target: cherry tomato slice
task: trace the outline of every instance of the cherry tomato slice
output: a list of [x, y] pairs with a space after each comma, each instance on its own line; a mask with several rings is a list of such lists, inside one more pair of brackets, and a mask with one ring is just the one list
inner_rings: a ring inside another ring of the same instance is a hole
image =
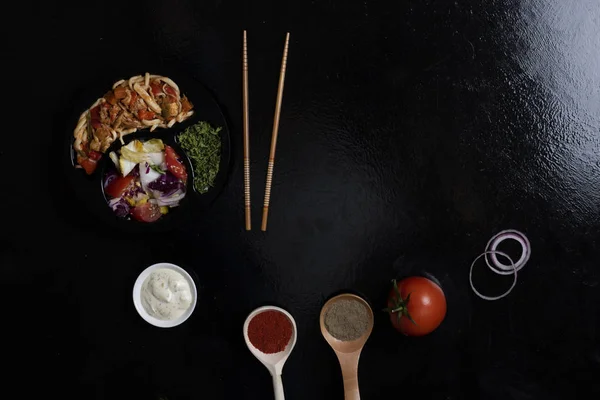
[[179, 158], [177, 154], [171, 146], [165, 145], [165, 157], [167, 165], [168, 170], [176, 177], [184, 182], [187, 182], [187, 172], [185, 166], [178, 160]]
[[151, 203], [146, 203], [141, 205], [137, 206], [132, 209], [131, 214], [135, 219], [141, 222], [154, 222], [161, 217], [160, 207], [158, 205]]
[[85, 170], [88, 175], [91, 175], [95, 170], [97, 166], [97, 162], [94, 160], [90, 158], [86, 158], [79, 156], [78, 155], [77, 160], [78, 164]]
[[132, 176], [127, 176], [125, 177], [120, 177], [116, 178], [111, 182], [108, 185], [105, 189], [105, 193], [109, 196], [113, 198], [118, 198], [122, 196], [127, 190], [131, 185], [135, 178]]

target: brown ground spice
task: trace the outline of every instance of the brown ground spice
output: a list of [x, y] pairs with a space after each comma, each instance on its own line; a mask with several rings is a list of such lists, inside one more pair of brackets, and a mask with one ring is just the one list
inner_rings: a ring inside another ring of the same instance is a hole
[[328, 309], [325, 314], [324, 319], [325, 326], [328, 332], [334, 337], [339, 340], [346, 341], [351, 341], [359, 338], [368, 330], [370, 320], [368, 311], [364, 304], [357, 300], [347, 299], [343, 299], [333, 303]]

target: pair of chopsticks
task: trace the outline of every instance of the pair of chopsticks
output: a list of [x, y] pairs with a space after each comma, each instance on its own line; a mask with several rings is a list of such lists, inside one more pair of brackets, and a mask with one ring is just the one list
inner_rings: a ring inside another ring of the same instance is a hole
[[[277, 96], [269, 157], [262, 217], [261, 230], [266, 232], [268, 216], [273, 172], [282, 102], [290, 34], [289, 31], [286, 36], [282, 60]], [[250, 171], [249, 127], [249, 118], [248, 109], [249, 105], [248, 92], [248, 67], [247, 44], [247, 35], [244, 29], [243, 36], [243, 128], [244, 134], [243, 138], [244, 156], [244, 185], [245, 207], [245, 226], [246, 230], [251, 230]]]

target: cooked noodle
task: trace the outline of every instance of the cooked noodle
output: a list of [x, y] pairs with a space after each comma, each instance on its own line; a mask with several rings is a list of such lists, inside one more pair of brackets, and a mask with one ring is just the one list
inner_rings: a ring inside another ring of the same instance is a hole
[[74, 131], [76, 133], [80, 131], [81, 129], [85, 127], [87, 121], [86, 120], [86, 115], [87, 111], [83, 113], [79, 119], [78, 123]]
[[[133, 133], [140, 129], [145, 129], [149, 128], [151, 132], [158, 128], [172, 128], [176, 122], [182, 122], [193, 115], [193, 111], [184, 112], [181, 93], [177, 84], [169, 78], [159, 75], [152, 75], [146, 72], [143, 76], [139, 75], [117, 81], [112, 86], [113, 91], [98, 99], [86, 110], [81, 114], [73, 131], [74, 140], [73, 147], [77, 153], [83, 160], [87, 159], [90, 150], [99, 150], [103, 153], [117, 138], [123, 143], [123, 136]], [[167, 94], [167, 86], [173, 89], [176, 95]], [[145, 119], [152, 115], [152, 119]], [[157, 83], [160, 89], [156, 90]]]
[[131, 90], [133, 90], [133, 85], [143, 79], [141, 75], [139, 75], [137, 76], [131, 77], [128, 82], [128, 85]]
[[112, 89], [114, 89], [119, 86], [126, 81], [122, 79], [118, 81], [113, 84]]
[[153, 126], [161, 123], [161, 120], [159, 119], [155, 119], [151, 120], [142, 120], [142, 123], [147, 126]]
[[162, 112], [161, 108], [148, 93], [148, 92], [137, 83], [136, 82], [133, 86], [134, 90], [138, 93], [147, 104], [152, 111], [159, 114]]

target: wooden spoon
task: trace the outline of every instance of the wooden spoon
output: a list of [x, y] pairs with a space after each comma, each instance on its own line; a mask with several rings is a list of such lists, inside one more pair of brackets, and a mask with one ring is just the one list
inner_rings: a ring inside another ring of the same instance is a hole
[[[320, 326], [322, 335], [334, 351], [338, 358], [341, 367], [343, 379], [345, 396], [345, 400], [360, 400], [360, 395], [358, 381], [358, 365], [361, 352], [372, 331], [374, 322], [374, 318], [372, 310], [368, 303], [360, 297], [350, 293], [346, 293], [334, 297], [327, 301], [323, 307], [320, 314]], [[327, 331], [324, 319], [327, 311], [331, 305], [340, 300], [345, 300], [360, 301], [367, 309], [369, 313], [369, 326], [365, 333], [358, 339], [350, 341], [342, 341], [335, 338]]]

